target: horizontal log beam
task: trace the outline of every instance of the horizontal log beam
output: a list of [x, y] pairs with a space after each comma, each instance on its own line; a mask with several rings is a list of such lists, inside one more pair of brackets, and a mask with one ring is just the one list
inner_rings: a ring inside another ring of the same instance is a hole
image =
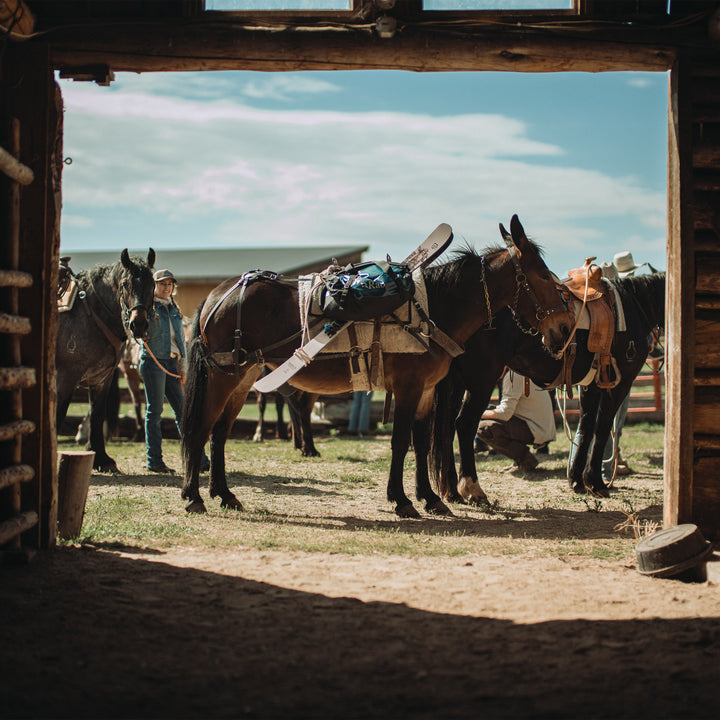
[[0, 489], [21, 483], [28, 482], [34, 478], [35, 474], [34, 468], [25, 464], [19, 464], [0, 469]]
[[36, 385], [36, 372], [35, 368], [27, 367], [14, 367], [8, 368], [4, 367], [0, 367], [0, 390], [17, 390], [30, 388]]
[[401, 69], [420, 72], [465, 71], [560, 72], [565, 71], [666, 71], [671, 67], [675, 54], [674, 46], [655, 43], [633, 43], [631, 36], [623, 41], [598, 41], [588, 34], [538, 34], [506, 27], [501, 31], [455, 29], [442, 32], [417, 26], [400, 27], [394, 37], [385, 39], [378, 37], [371, 26], [300, 29], [250, 27], [231, 24], [150, 23], [62, 28], [43, 37], [42, 41], [50, 43], [50, 58], [54, 67], [68, 74], [75, 69], [81, 74], [86, 66], [106, 64], [114, 71], [146, 72], [151, 71], [255, 70], [265, 71]]
[[6, 424], [0, 425], [0, 442], [4, 442], [13, 439], [18, 436], [30, 434], [35, 431], [36, 427], [34, 421], [24, 420], [17, 420]]
[[34, 511], [28, 511], [20, 514], [0, 523], [0, 545], [4, 544], [36, 525], [38, 521], [38, 514]]
[[0, 270], [0, 287], [8, 287], [25, 288], [33, 286], [33, 276], [28, 273], [16, 270]]

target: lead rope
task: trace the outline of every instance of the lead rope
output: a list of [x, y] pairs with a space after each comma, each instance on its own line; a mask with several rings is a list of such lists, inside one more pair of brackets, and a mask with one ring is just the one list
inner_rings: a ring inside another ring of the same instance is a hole
[[165, 368], [159, 361], [153, 353], [150, 348], [148, 344], [141, 338], [140, 343], [147, 351], [150, 356], [159, 368], [167, 375], [174, 378], [178, 379], [184, 391], [184, 381], [181, 375], [172, 373]]

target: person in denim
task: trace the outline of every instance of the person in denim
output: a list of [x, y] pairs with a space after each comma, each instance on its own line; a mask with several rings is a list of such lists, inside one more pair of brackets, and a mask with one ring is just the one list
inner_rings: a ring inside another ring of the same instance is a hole
[[373, 391], [363, 391], [354, 391], [347, 433], [361, 437], [370, 431], [370, 414]]
[[[150, 317], [148, 333], [143, 343], [139, 367], [144, 384], [146, 399], [145, 428], [147, 469], [152, 472], [174, 473], [163, 461], [161, 421], [164, 399], [168, 400], [175, 416], [176, 424], [180, 432], [179, 421], [184, 400], [182, 385], [185, 378], [184, 361], [186, 353], [182, 324], [182, 314], [172, 297], [176, 287], [176, 279], [169, 269], [155, 271], [155, 297], [153, 310]], [[202, 470], [209, 469], [209, 460], [204, 456]]]

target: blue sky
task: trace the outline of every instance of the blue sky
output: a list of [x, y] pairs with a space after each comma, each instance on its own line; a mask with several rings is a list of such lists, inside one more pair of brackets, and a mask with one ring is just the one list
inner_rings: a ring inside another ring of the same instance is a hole
[[[543, 246], [548, 264], [561, 277], [591, 254], [609, 262], [618, 250], [631, 250], [637, 263], [649, 261], [658, 269], [666, 268], [667, 73], [539, 74], [491, 73], [413, 73], [398, 71], [351, 71], [347, 72], [266, 73], [243, 72], [120, 74], [110, 87], [60, 80], [65, 106], [65, 156], [73, 160], [63, 170], [62, 251], [70, 255], [73, 250], [157, 249], [192, 248], [359, 244], [371, 246], [365, 258], [403, 258], [442, 221], [453, 227], [457, 244], [465, 242], [479, 249], [499, 242], [498, 226], [517, 212], [529, 235]], [[228, 276], [245, 269], [228, 268]]]

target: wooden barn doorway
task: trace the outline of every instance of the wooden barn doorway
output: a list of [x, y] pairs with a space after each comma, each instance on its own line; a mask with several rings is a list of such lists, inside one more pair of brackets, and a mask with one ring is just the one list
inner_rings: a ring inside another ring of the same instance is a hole
[[[604, 45], [602, 28], [592, 54], [578, 53], [577, 37], [570, 35], [564, 45], [565, 58], [559, 61], [546, 42], [528, 43], [543, 56], [541, 60], [531, 52], [508, 52], [507, 45], [521, 50], [523, 40], [512, 36], [512, 28], [499, 35], [479, 53], [477, 45], [443, 40], [446, 52], [393, 54], [393, 45], [385, 45], [374, 59], [385, 68], [433, 70], [456, 69], [461, 62], [470, 63], [473, 70], [485, 70], [496, 64], [504, 69], [543, 71], [562, 64], [591, 71], [639, 67], [659, 71], [672, 67], [669, 109], [668, 280], [667, 384], [669, 419], [666, 429], [665, 470], [665, 523], [696, 521], [708, 535], [716, 535], [720, 506], [720, 443], [717, 423], [720, 394], [719, 302], [717, 298], [718, 236], [717, 128], [720, 124], [716, 87], [720, 70], [708, 37], [706, 23], [682, 35], [668, 34], [633, 38], [624, 46], [629, 52], [618, 55], [618, 42]], [[17, 268], [32, 275], [34, 290], [18, 287], [19, 306], [35, 330], [27, 342], [23, 360], [35, 369], [36, 385], [23, 391], [22, 413], [43, 431], [29, 436], [18, 452], [20, 463], [33, 468], [33, 479], [17, 479], [11, 472], [6, 482], [13, 500], [2, 503], [0, 522], [10, 529], [10, 539], [25, 535], [29, 546], [46, 547], [54, 544], [57, 495], [53, 426], [54, 400], [52, 392], [54, 320], [52, 290], [55, 284], [58, 248], [57, 222], [60, 206], [61, 116], [52, 79], [53, 67], [70, 68], [80, 56], [86, 61], [81, 70], [100, 80], [108, 76], [111, 36], [127, 50], [113, 56], [117, 68], [138, 71], [187, 69], [203, 64], [206, 70], [230, 56], [235, 38], [219, 33], [216, 60], [199, 62], [201, 44], [191, 43], [178, 55], [164, 36], [177, 31], [171, 23], [160, 27], [153, 41], [171, 49], [159, 58], [131, 50], [127, 36], [115, 34], [112, 21], [90, 39], [81, 27], [48, 41], [9, 45], [2, 59], [3, 118], [17, 118], [22, 129], [18, 145], [18, 159], [32, 163], [37, 183], [21, 193], [19, 209], [20, 248]], [[287, 48], [281, 62], [313, 68], [325, 36], [315, 32], [305, 47]], [[369, 62], [371, 55], [365, 46], [354, 39], [344, 45], [328, 44], [322, 62], [340, 65], [349, 55]], [[258, 41], [239, 64], [256, 69], [264, 63], [263, 53], [278, 37], [256, 33]], [[2, 365], [17, 365], [9, 351]], [[580, 3], [581, 7], [602, 8], [604, 4]], [[15, 442], [21, 431], [12, 431], [7, 440]], [[10, 191], [6, 192], [4, 209], [12, 204]], [[9, 136], [9, 121], [3, 129], [3, 141]], [[24, 524], [12, 530], [19, 513]]]

